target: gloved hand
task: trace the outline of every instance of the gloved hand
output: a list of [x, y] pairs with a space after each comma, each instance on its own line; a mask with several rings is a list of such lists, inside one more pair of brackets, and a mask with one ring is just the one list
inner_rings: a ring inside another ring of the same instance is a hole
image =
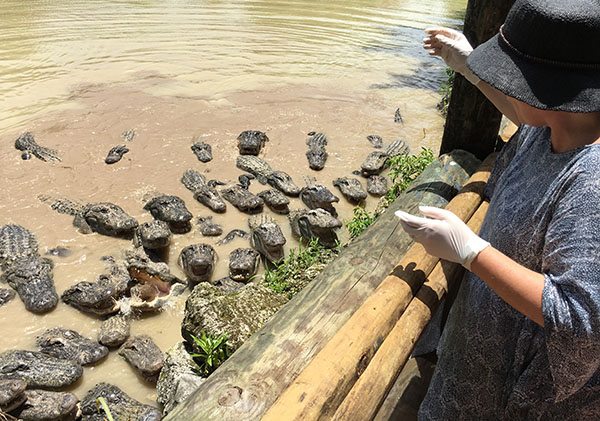
[[423, 47], [428, 51], [430, 55], [441, 57], [449, 67], [456, 72], [461, 74], [470, 82], [475, 86], [479, 83], [480, 79], [467, 67], [466, 62], [468, 56], [474, 50], [466, 38], [461, 32], [448, 28], [428, 28], [424, 30], [427, 35], [423, 42]]
[[422, 244], [429, 254], [453, 262], [459, 263], [469, 270], [471, 263], [480, 252], [491, 244], [478, 236], [458, 217], [450, 211], [434, 207], [420, 206], [419, 210], [427, 218], [415, 216], [399, 210], [394, 213], [400, 220], [402, 226], [412, 239]]

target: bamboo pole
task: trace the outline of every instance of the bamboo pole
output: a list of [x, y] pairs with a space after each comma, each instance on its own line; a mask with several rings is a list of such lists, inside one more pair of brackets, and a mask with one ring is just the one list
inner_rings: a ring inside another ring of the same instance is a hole
[[[415, 344], [430, 320], [438, 305], [450, 287], [457, 282], [463, 271], [461, 265], [440, 261], [381, 345], [365, 371], [358, 379], [333, 416], [334, 421], [349, 420], [363, 421], [373, 419], [399, 374], [410, 356]], [[475, 213], [470, 219], [468, 225], [473, 231], [478, 232], [485, 216], [488, 206], [488, 202], [483, 202]]]
[[[396, 267], [383, 281], [289, 386], [279, 397], [263, 417], [263, 421], [298, 420], [313, 420], [331, 417], [354, 383], [368, 364], [378, 347], [383, 341], [426, 278], [433, 270], [439, 259], [427, 254], [422, 246], [417, 243], [410, 248]], [[468, 220], [478, 208], [483, 199], [483, 191], [496, 155], [490, 155], [446, 207], [463, 220]]]

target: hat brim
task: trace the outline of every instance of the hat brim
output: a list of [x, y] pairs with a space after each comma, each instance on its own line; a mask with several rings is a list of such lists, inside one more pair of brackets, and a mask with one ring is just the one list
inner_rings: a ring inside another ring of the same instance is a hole
[[518, 54], [505, 45], [496, 35], [473, 50], [467, 60], [467, 66], [482, 80], [507, 95], [517, 99], [539, 109], [574, 112], [593, 112], [600, 111], [600, 69], [579, 69], [571, 67], [552, 65], [532, 60]]

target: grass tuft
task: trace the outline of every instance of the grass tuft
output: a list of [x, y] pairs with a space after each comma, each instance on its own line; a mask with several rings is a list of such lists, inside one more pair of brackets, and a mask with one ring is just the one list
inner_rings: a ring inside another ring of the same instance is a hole
[[200, 337], [198, 337], [191, 335], [194, 342], [195, 348], [200, 349], [200, 352], [190, 354], [198, 366], [199, 374], [205, 377], [209, 375], [213, 372], [229, 357], [231, 353], [227, 343], [228, 336], [225, 333], [217, 337], [212, 337], [202, 330]]
[[384, 197], [388, 204], [394, 201], [400, 193], [407, 189], [411, 182], [420, 175], [425, 168], [434, 160], [434, 155], [432, 150], [427, 148], [422, 148], [421, 152], [417, 155], [400, 155], [393, 157], [388, 160], [389, 172], [389, 176], [393, 184]]
[[455, 72], [451, 68], [447, 67], [445, 71], [446, 71], [446, 80], [442, 82], [438, 92], [442, 95], [441, 101], [437, 104], [437, 108], [444, 117], [447, 117], [447, 113], [454, 80]]
[[353, 216], [351, 220], [344, 222], [350, 234], [350, 238], [355, 238], [360, 235], [363, 231], [375, 221], [376, 215], [370, 213], [364, 209], [360, 207], [355, 207], [353, 211]]

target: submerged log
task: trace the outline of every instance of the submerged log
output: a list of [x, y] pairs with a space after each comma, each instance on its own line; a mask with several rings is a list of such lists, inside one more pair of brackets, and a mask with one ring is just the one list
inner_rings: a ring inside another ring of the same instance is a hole
[[[262, 419], [266, 421], [287, 420], [306, 420], [329, 419], [334, 413], [357, 379], [364, 371], [375, 353], [421, 286], [439, 262], [439, 258], [429, 255], [421, 244], [415, 243], [406, 253], [395, 268], [357, 310], [282, 394]], [[463, 220], [468, 220], [478, 208], [483, 199], [483, 189], [488, 178], [493, 160], [490, 157], [470, 179], [461, 192], [449, 202], [445, 208], [452, 211]], [[443, 275], [443, 270], [439, 269], [434, 275]]]
[[390, 272], [412, 243], [411, 239], [405, 234], [393, 212], [399, 209], [414, 213], [418, 205], [445, 206], [479, 165], [479, 161], [470, 154], [463, 151], [454, 151], [431, 164], [393, 204], [357, 239], [348, 245], [332, 263], [310, 284], [289, 302], [259, 331], [251, 337], [218, 369], [199, 388], [188, 400], [173, 411], [166, 419], [209, 420], [258, 420], [309, 362], [324, 346]]

